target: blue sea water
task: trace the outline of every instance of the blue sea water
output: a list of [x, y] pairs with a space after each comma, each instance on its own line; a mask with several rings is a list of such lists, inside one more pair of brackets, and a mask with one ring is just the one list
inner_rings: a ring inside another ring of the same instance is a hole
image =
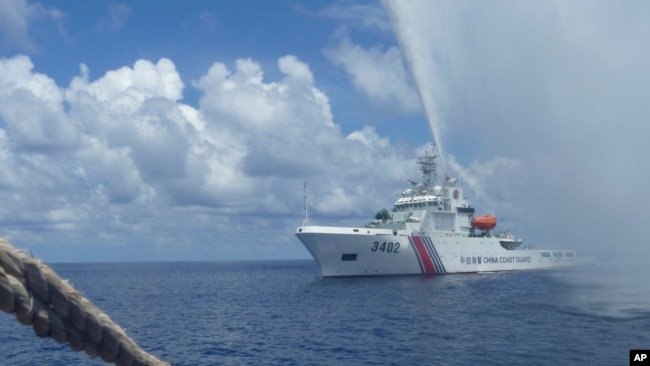
[[[56, 264], [51, 266], [120, 325], [143, 349], [175, 365], [570, 365], [628, 365], [629, 349], [650, 348], [650, 306], [647, 289], [627, 285], [625, 281], [636, 277], [621, 266], [595, 266], [566, 270], [429, 276], [412, 276], [322, 279], [314, 261], [260, 261], [256, 262], [119, 263], [101, 264]], [[21, 326], [12, 314], [1, 313], [0, 318], [0, 365], [103, 365], [101, 359], [74, 352], [50, 339], [38, 339], [29, 327]]]

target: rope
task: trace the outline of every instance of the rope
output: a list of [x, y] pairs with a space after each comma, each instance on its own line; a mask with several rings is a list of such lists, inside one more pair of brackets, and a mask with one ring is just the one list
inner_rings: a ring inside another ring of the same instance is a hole
[[62, 344], [67, 342], [73, 351], [84, 351], [91, 356], [100, 356], [103, 361], [122, 366], [159, 365], [170, 365], [143, 351], [115, 322], [83, 296], [66, 281], [61, 279], [53, 270], [36, 259], [31, 258], [26, 252], [14, 249], [5, 239], [0, 238], [0, 309], [8, 313], [15, 313], [18, 321], [24, 325], [31, 325], [37, 337], [50, 337]]

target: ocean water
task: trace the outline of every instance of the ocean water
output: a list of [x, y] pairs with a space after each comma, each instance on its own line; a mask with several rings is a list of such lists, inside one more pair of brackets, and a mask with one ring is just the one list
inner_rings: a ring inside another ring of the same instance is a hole
[[[261, 261], [257, 262], [120, 263], [102, 264], [56, 264], [51, 266], [120, 325], [143, 349], [175, 365], [561, 365], [628, 365], [629, 349], [650, 349], [650, 302], [647, 290], [637, 285], [635, 273], [622, 266], [594, 266], [566, 270], [429, 276], [410, 276], [322, 279], [314, 261]], [[104, 365], [101, 359], [74, 352], [48, 338], [36, 338], [31, 328], [20, 325], [12, 314], [0, 313], [0, 365]]]

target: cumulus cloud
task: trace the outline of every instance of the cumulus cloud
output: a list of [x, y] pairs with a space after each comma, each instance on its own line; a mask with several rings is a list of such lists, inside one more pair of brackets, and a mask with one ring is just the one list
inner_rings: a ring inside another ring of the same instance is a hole
[[[164, 58], [157, 61], [139, 60], [132, 65], [109, 71], [92, 81], [85, 64], [67, 86], [60, 86], [46, 75], [34, 72], [32, 60], [22, 55], [0, 61], [0, 110], [0, 161], [3, 165], [0, 219], [8, 236], [19, 235], [38, 243], [44, 237], [25, 234], [24, 225], [51, 230], [78, 242], [85, 232], [117, 245], [127, 243], [135, 234], [157, 245], [170, 245], [178, 249], [193, 242], [175, 233], [196, 237], [215, 229], [220, 230], [224, 243], [218, 247], [236, 249], [237, 232], [253, 221], [278, 220], [269, 217], [285, 217], [295, 221], [280, 221], [282, 227], [299, 223], [303, 182], [309, 180], [313, 217], [343, 218], [367, 214], [389, 203], [384, 200], [400, 188], [413, 153], [395, 147], [369, 127], [343, 135], [335, 121], [327, 95], [317, 87], [309, 65], [288, 54], [278, 59], [279, 80], [266, 81], [260, 64], [251, 59], [238, 59], [231, 70], [226, 64], [216, 63], [193, 84], [202, 94], [198, 107], [182, 103], [184, 84], [172, 61]], [[279, 245], [294, 241], [290, 231], [275, 228], [267, 222], [263, 224]]]
[[[249, 59], [237, 61], [235, 72], [229, 71], [225, 64], [216, 64], [196, 84], [205, 94], [200, 103], [205, 120], [216, 122], [209, 127], [217, 128], [217, 120], [220, 134], [227, 130], [230, 144], [241, 149], [240, 159], [237, 163], [242, 175], [236, 178], [246, 182], [253, 178], [257, 183], [252, 186], [263, 187], [273, 194], [257, 204], [266, 204], [277, 209], [286, 210], [286, 203], [280, 198], [289, 195], [287, 180], [293, 180], [292, 187], [300, 187], [299, 180], [320, 177], [336, 177], [326, 179], [318, 178], [314, 185], [314, 192], [326, 192], [333, 191], [332, 187], [340, 188], [357, 197], [366, 196], [357, 190], [369, 176], [362, 176], [378, 163], [372, 159], [373, 154], [384, 159], [400, 159], [397, 150], [390, 148], [370, 130], [354, 132], [347, 138], [341, 134], [339, 127], [335, 124], [327, 96], [314, 85], [314, 78], [308, 66], [293, 56], [286, 56], [279, 59], [278, 68], [284, 76], [278, 82], [265, 82], [259, 64]], [[347, 210], [336, 210], [334, 203], [315, 207], [330, 215], [359, 213], [366, 205], [346, 206]], [[375, 144], [359, 144], [363, 136], [368, 136], [368, 141], [383, 142]], [[347, 187], [338, 186], [341, 181], [348, 181]], [[329, 200], [342, 200], [342, 194]]]
[[0, 110], [0, 117], [5, 123], [15, 143], [22, 149], [41, 151], [54, 151], [72, 147], [77, 144], [78, 131], [75, 125], [68, 119], [64, 110], [63, 99], [63, 92], [52, 79], [45, 75], [32, 72], [33, 65], [30, 59], [24, 56], [19, 56], [9, 59], [0, 59], [0, 104], [4, 105]]
[[[215, 134], [228, 133], [233, 148], [244, 149], [239, 162], [241, 170], [248, 176], [257, 177], [270, 176], [274, 177], [301, 176], [310, 170], [317, 170], [323, 165], [321, 161], [307, 161], [304, 156], [317, 156], [315, 142], [319, 139], [335, 139], [339, 132], [333, 123], [328, 98], [313, 86], [313, 77], [308, 67], [293, 56], [285, 56], [278, 61], [278, 68], [285, 75], [283, 81], [266, 83], [263, 79], [263, 73], [258, 63], [248, 59], [237, 60], [235, 73], [229, 71], [224, 64], [216, 64], [211, 67], [207, 75], [200, 79], [195, 85], [206, 93], [199, 103], [210, 128], [215, 128]], [[226, 182], [233, 185], [237, 182]]]

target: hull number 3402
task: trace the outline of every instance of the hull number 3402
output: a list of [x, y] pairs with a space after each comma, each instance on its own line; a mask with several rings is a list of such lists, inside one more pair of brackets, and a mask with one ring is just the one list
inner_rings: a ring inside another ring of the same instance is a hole
[[380, 244], [380, 242], [376, 241], [371, 244], [373, 245], [372, 246], [371, 251], [375, 252], [379, 251], [387, 253], [399, 253], [400, 243], [398, 242], [384, 242]]

